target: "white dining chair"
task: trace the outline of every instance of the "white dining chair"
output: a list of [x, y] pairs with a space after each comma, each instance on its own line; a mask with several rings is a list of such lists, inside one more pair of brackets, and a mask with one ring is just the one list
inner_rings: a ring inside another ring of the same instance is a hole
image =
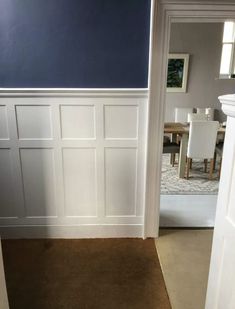
[[213, 121], [214, 119], [214, 108], [206, 107], [208, 108], [197, 108], [196, 111], [197, 109], [197, 114], [206, 114], [207, 116], [207, 120]]
[[208, 118], [208, 120], [213, 121], [214, 119], [214, 108], [206, 108], [206, 114]]
[[199, 114], [205, 114], [206, 112], [206, 108], [196, 108], [196, 112]]
[[199, 159], [210, 160], [210, 166], [209, 179], [212, 179], [212, 175], [214, 166], [214, 156], [216, 141], [217, 134], [219, 127], [219, 121], [190, 121], [189, 137], [187, 153], [187, 159], [186, 176], [187, 180], [189, 177], [189, 171], [192, 159]]
[[187, 122], [188, 113], [193, 113], [193, 108], [181, 108], [177, 107], [176, 109], [175, 107], [175, 122], [183, 123]]
[[189, 113], [187, 118], [187, 122], [196, 121], [207, 121], [208, 119], [207, 120], [207, 115], [202, 113]]

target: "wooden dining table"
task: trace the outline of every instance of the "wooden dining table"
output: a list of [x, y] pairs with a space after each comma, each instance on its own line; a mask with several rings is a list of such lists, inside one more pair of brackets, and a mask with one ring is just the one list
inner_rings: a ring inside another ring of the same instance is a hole
[[[172, 141], [176, 140], [177, 135], [181, 135], [180, 149], [178, 167], [178, 174], [179, 178], [184, 178], [185, 174], [186, 162], [187, 151], [189, 132], [189, 123], [166, 122], [164, 125], [164, 134], [172, 134]], [[224, 137], [226, 129], [225, 127], [220, 126], [218, 130], [218, 134], [220, 134]]]

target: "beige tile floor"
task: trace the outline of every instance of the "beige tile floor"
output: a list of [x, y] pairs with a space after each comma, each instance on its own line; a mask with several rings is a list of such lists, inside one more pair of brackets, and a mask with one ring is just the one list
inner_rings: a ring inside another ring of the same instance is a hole
[[204, 309], [207, 283], [211, 250], [213, 231], [211, 230], [192, 230], [164, 229], [160, 231], [160, 236], [156, 241], [156, 245], [166, 285], [171, 304], [173, 309]]

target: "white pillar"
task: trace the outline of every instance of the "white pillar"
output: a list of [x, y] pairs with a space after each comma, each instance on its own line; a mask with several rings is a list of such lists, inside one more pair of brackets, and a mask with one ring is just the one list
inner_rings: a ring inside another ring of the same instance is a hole
[[206, 304], [206, 309], [231, 309], [235, 308], [235, 94], [218, 97], [222, 104], [222, 110], [227, 116], [227, 123], [223, 154], [223, 158], [221, 175], [216, 214], [215, 227], [213, 240], [212, 253], [208, 285]]

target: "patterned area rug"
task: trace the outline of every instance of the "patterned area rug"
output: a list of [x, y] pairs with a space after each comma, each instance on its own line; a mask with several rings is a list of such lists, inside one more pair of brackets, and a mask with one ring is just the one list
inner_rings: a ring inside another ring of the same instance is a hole
[[[218, 168], [218, 164], [216, 164], [215, 172], [213, 175], [213, 179], [211, 180], [208, 179], [208, 173], [204, 173], [204, 163], [201, 161], [193, 160], [192, 168], [189, 174], [189, 180], [178, 178], [178, 163], [173, 168], [170, 163], [170, 155], [164, 153], [162, 163], [162, 173], [161, 190], [161, 194], [197, 194], [204, 195], [217, 194], [218, 190], [219, 182], [217, 174]], [[209, 163], [208, 165], [208, 172], [209, 170]]]

